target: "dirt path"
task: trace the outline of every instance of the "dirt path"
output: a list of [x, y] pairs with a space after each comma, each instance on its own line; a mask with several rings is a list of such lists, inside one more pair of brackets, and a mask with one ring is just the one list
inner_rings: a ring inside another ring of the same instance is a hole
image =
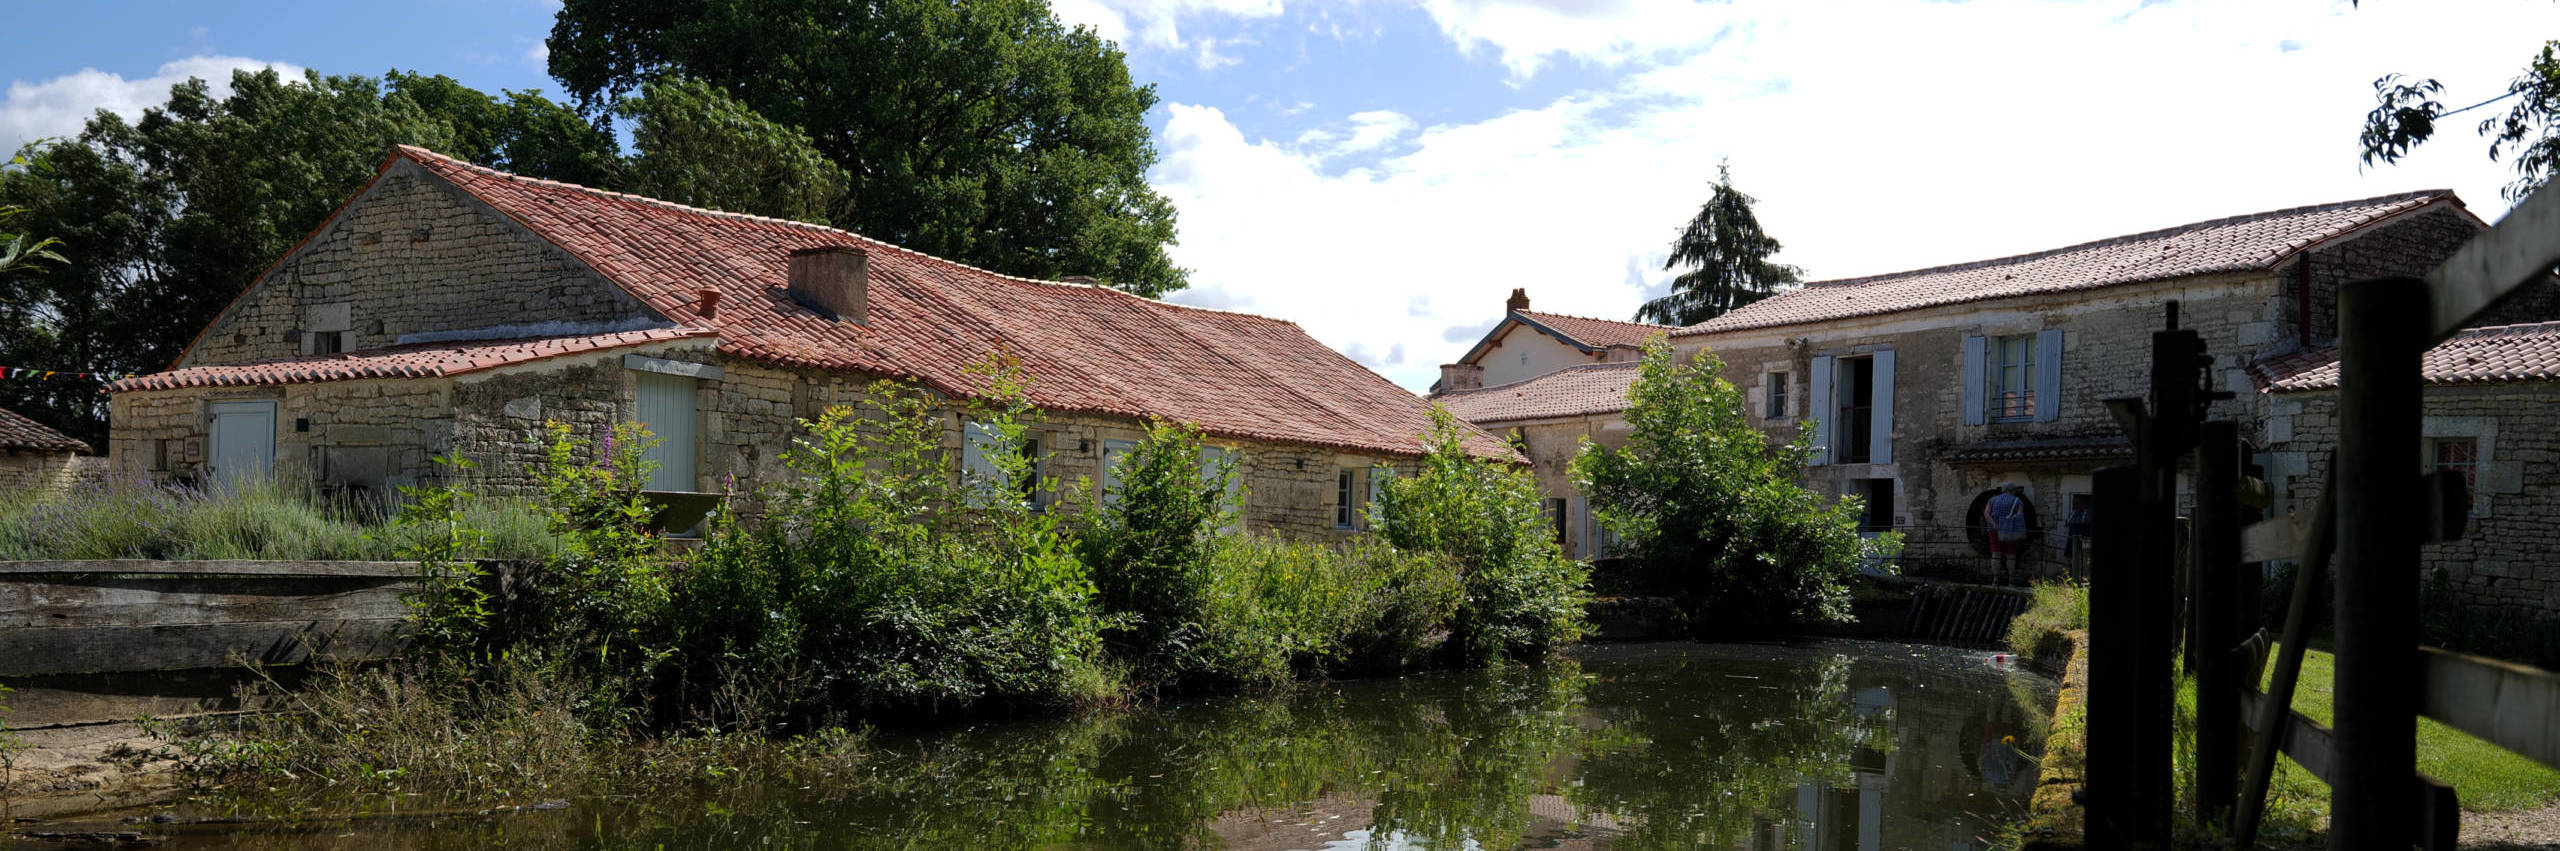
[[2462, 818], [2461, 847], [2468, 849], [2560, 849], [2560, 803], [2540, 808], [2501, 813], [2465, 813]]

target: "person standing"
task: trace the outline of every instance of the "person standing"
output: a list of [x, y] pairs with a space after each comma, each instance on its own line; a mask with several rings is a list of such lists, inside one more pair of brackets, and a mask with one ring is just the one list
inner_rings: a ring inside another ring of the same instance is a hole
[[1994, 560], [1993, 583], [2003, 585], [2026, 578], [2018, 560], [2024, 549], [2027, 528], [2025, 499], [2022, 486], [2008, 482], [1986, 503], [1983, 519]]

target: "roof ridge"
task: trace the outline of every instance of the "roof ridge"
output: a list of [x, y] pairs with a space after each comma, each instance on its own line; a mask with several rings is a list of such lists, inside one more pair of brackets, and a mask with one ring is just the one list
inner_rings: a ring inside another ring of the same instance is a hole
[[2072, 252], [2158, 238], [2211, 227], [2371, 205], [2455, 196], [2451, 189], [2427, 189], [2228, 216], [2082, 242], [2055, 248], [2007, 256], [1904, 270], [1857, 277], [1807, 282], [1797, 289], [1808, 289], [1858, 285], [1925, 274], [1974, 270], [2045, 258]]
[[1144, 296], [1101, 283], [1080, 283], [1032, 278], [995, 271], [964, 262], [942, 257], [834, 226], [694, 206], [652, 197], [507, 172], [418, 146], [403, 143], [395, 146], [398, 151], [413, 158], [433, 159], [496, 178], [620, 199], [697, 215], [779, 225], [846, 236], [894, 251], [1021, 283], [1067, 288], [1100, 290], [1152, 304], [1181, 309], [1249, 317], [1266, 321], [1296, 326], [1293, 320], [1242, 311], [1185, 304]]
[[1528, 378], [1502, 384], [1462, 390], [1444, 391], [1430, 398], [1443, 398], [1481, 393], [1529, 384], [1569, 372], [1606, 370], [1641, 367], [1642, 361], [1622, 361], [1618, 362], [1579, 364], [1562, 367], [1552, 371]]
[[2536, 322], [2514, 323], [2500, 325], [2482, 326], [2460, 329], [2454, 336], [2447, 338], [2445, 342], [2470, 337], [2481, 337], [2512, 333], [2520, 333], [2538, 331], [2560, 331], [2560, 320]]
[[1580, 320], [1663, 329], [1675, 329], [1683, 326], [1664, 325], [1626, 320], [1617, 320], [1590, 316], [1523, 309], [1513, 312]]

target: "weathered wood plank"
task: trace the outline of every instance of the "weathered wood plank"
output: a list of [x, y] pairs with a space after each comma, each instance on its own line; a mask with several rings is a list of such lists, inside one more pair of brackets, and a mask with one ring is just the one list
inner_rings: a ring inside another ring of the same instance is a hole
[[2550, 766], [2560, 767], [2560, 674], [2520, 664], [2421, 647], [2421, 714], [2498, 746]]
[[403, 617], [408, 612], [399, 597], [411, 585], [404, 579], [376, 577], [166, 576], [109, 574], [21, 575], [0, 580], [0, 637], [15, 627], [134, 626], [306, 620], [365, 620]]
[[2542, 189], [2519, 204], [2492, 229], [2473, 238], [2425, 277], [2431, 299], [2433, 340], [2444, 339], [2522, 285], [2549, 274], [2560, 259], [2560, 190]]
[[[2460, 811], [2457, 793], [2453, 787], [2420, 771], [2413, 776], [2413, 811], [2416, 816], [2416, 834], [2411, 840], [2422, 848], [2451, 850], [2456, 847], [2459, 830]], [[2279, 745], [2280, 750], [2324, 783], [2332, 782], [2333, 773], [2341, 768], [2334, 734], [2330, 729], [2296, 712], [2287, 712], [2286, 735]], [[2254, 724], [2266, 695], [2251, 689], [2243, 689], [2237, 694], [2244, 722]]]
[[308, 576], [403, 577], [416, 575], [419, 567], [413, 562], [353, 561], [281, 561], [225, 560], [176, 561], [141, 559], [111, 559], [105, 560], [0, 561], [0, 576], [27, 574], [122, 574], [257, 576]]
[[27, 628], [0, 631], [0, 677], [111, 671], [178, 670], [224, 667], [243, 659], [273, 664], [300, 663], [318, 657], [346, 659], [376, 658], [390, 654], [410, 625], [405, 619], [388, 619], [134, 626]]
[[2244, 527], [2241, 531], [2241, 561], [2246, 564], [2300, 559], [2305, 551], [2308, 532], [2307, 520], [2297, 515], [2270, 518]]

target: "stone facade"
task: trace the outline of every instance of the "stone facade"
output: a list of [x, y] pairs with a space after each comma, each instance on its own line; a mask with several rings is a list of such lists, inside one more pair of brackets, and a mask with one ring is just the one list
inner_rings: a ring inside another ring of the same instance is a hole
[[1485, 422], [1478, 425], [1509, 437], [1530, 461], [1530, 469], [1548, 499], [1545, 510], [1567, 555], [1590, 560], [1607, 556], [1607, 536], [1594, 518], [1588, 501], [1570, 475], [1570, 465], [1586, 441], [1611, 449], [1622, 448], [1632, 431], [1621, 412], [1578, 417], [1512, 422]]
[[55, 493], [80, 485], [99, 481], [105, 473], [107, 459], [65, 451], [0, 450], [0, 494]]
[[[2540, 381], [2481, 385], [2432, 385], [2424, 391], [2423, 444], [2411, 450], [2416, 469], [2437, 469], [2437, 443], [2455, 440], [2472, 446], [2473, 520], [2459, 541], [2426, 544], [2421, 552], [2430, 573], [2441, 572], [2460, 602], [2476, 607], [2545, 616], [2560, 609], [2560, 567], [2549, 555], [2560, 550], [2560, 528], [2551, 518], [2560, 515], [2560, 382]], [[2281, 437], [2268, 443], [2269, 467], [2298, 471], [2285, 477], [2270, 474], [2279, 513], [2312, 511], [2326, 473], [2328, 451], [2337, 445], [2336, 390], [2271, 393], [2266, 430]]]
[[[1883, 458], [1861, 462], [1846, 453], [1827, 454], [1806, 471], [1807, 485], [1837, 496], [1891, 497], [1891, 507], [1872, 510], [1870, 527], [1890, 526], [1906, 535], [1905, 568], [1921, 574], [1976, 575], [1987, 566], [1973, 529], [1978, 501], [2003, 482], [2024, 485], [2041, 534], [2028, 554], [2054, 571], [2066, 563], [2063, 522], [2091, 490], [2090, 475], [2098, 467], [2130, 461], [2130, 455], [2089, 448], [2122, 438], [2105, 399], [2147, 396], [2152, 332], [2165, 327], [2167, 303], [2179, 303], [2179, 327], [2197, 330], [2214, 359], [2214, 389], [2230, 391], [2234, 398], [2212, 404], [2211, 417], [2235, 419], [2258, 445], [2269, 443], [2265, 400], [2245, 367], [2262, 359], [2301, 350], [2306, 326], [2315, 336], [2335, 324], [2317, 314], [2306, 323], [2302, 306], [2329, 311], [2336, 282], [2430, 268], [2481, 227], [2456, 207], [2437, 206], [2348, 234], [2269, 272], [2208, 274], [2076, 292], [2011, 297], [1857, 318], [1673, 338], [1684, 357], [1708, 348], [1724, 361], [1726, 377], [1744, 389], [1753, 417], [1778, 443], [1809, 427], [1814, 359], [1828, 356], [1838, 363], [1891, 351], [1893, 380], [1874, 391], [1892, 402]], [[2059, 363], [2037, 363], [2036, 370], [2059, 369], [2057, 404], [2051, 419], [1985, 417], [1973, 424], [1965, 417], [1966, 338], [2023, 337], [2059, 331]], [[2040, 444], [2076, 444], [2086, 451], [2050, 453], [2027, 460], [1956, 460], [1982, 456], [1986, 447]], [[1787, 392], [1780, 416], [1768, 417], [1766, 388], [1777, 373]], [[2269, 476], [2301, 474], [2276, 458]]]
[[381, 348], [439, 332], [469, 332], [547, 324], [559, 328], [636, 327], [664, 322], [642, 305], [570, 257], [404, 160], [396, 163], [345, 208], [345, 213], [282, 260], [202, 333], [179, 366], [253, 362], [317, 353], [321, 335], [335, 333], [338, 352]]

